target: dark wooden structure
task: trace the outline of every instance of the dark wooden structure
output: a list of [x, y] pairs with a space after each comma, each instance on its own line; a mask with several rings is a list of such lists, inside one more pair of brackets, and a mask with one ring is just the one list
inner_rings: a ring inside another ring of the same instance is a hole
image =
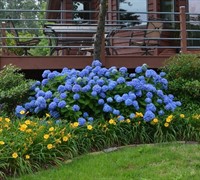
[[[185, 11], [188, 12], [188, 0], [174, 0], [173, 8], [174, 12], [171, 12], [175, 21], [179, 21], [180, 35], [180, 39], [178, 45], [173, 42], [178, 42], [177, 39], [173, 40], [172, 33], [169, 31], [163, 31], [160, 45], [165, 48], [155, 48], [155, 52], [150, 55], [144, 55], [138, 52], [138, 48], [126, 48], [129, 46], [130, 38], [134, 33], [134, 37], [140, 37], [140, 38], [144, 36], [144, 26], [136, 27], [138, 31], [134, 31], [134, 27], [132, 27], [131, 31], [127, 28], [114, 31], [110, 40], [110, 54], [103, 54], [102, 62], [105, 67], [109, 67], [114, 66], [118, 67], [125, 66], [128, 68], [134, 68], [144, 63], [148, 64], [152, 68], [157, 68], [164, 65], [165, 60], [172, 56], [173, 56], [180, 52], [184, 53], [188, 52], [187, 46], [186, 23], [186, 18]], [[22, 68], [27, 70], [48, 69], [61, 69], [64, 67], [81, 69], [90, 64], [93, 60], [92, 56], [79, 55], [75, 52], [70, 54], [55, 56], [39, 56], [35, 57], [29, 56], [17, 56], [11, 55], [4, 53], [0, 56], [0, 69], [5, 65], [10, 64], [14, 64]], [[90, 10], [95, 12], [91, 14], [86, 14], [86, 19], [90, 19], [90, 23], [93, 24], [97, 23], [99, 6], [99, 1], [97, 0], [48, 0], [47, 6], [47, 10], [53, 10], [46, 13], [46, 17], [49, 22], [62, 23], [72, 23], [73, 19], [73, 2], [76, 1], [85, 3], [85, 11]], [[163, 19], [164, 15], [156, 12], [165, 12], [164, 5], [162, 0], [147, 0], [147, 7], [148, 11], [147, 20], [154, 19]], [[118, 0], [108, 0], [108, 8], [107, 23], [115, 25], [115, 24], [118, 19], [117, 10], [118, 12]], [[179, 46], [179, 48], [173, 48], [173, 46]], [[179, 8], [183, 6], [186, 8]], [[56, 11], [58, 10], [65, 10], [63, 11]], [[171, 29], [168, 26], [167, 29]]]

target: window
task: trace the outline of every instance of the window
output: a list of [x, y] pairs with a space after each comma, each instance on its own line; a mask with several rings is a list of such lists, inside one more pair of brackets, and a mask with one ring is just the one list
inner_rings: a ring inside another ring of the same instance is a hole
[[200, 40], [199, 42], [200, 34], [200, 5], [199, 0], [188, 0], [189, 10], [189, 23], [187, 25], [188, 29], [190, 29], [190, 31], [188, 31], [188, 37], [191, 38], [191, 39], [187, 41], [188, 46], [200, 46]]
[[200, 12], [200, 1], [198, 0], [189, 0], [189, 6], [190, 20], [191, 23], [196, 25], [200, 25], [200, 14], [199, 16]]
[[118, 4], [119, 12], [120, 12], [118, 18], [119, 16], [120, 23], [124, 24], [128, 26], [132, 26], [137, 25], [143, 23], [141, 24], [146, 24], [147, 20], [147, 13], [146, 15], [147, 9], [147, 0], [118, 0]]
[[91, 19], [90, 15], [91, 16], [89, 12], [83, 12], [85, 11], [89, 11], [90, 9], [90, 1], [73, 1], [73, 10], [77, 12], [74, 12], [73, 15], [73, 20], [77, 21], [77, 23], [89, 23], [87, 22]]
[[174, 21], [175, 19], [174, 10], [175, 12], [175, 4], [174, 0], [162, 0], [161, 3], [161, 12], [166, 12], [166, 14], [161, 14], [161, 18], [167, 21]]

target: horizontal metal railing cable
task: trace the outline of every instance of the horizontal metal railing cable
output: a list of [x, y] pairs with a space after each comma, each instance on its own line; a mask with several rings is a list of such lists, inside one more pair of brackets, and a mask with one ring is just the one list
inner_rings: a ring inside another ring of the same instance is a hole
[[[175, 18], [174, 20], [170, 20], [158, 18], [159, 19], [128, 20], [125, 22], [130, 23], [140, 23], [139, 25], [131, 26], [132, 25], [127, 26], [124, 24], [124, 20], [114, 20], [106, 19], [106, 26], [110, 26], [110, 30], [106, 33], [108, 34], [113, 31], [116, 31], [115, 36], [105, 37], [105, 41], [113, 41], [116, 43], [105, 44], [105, 48], [117, 49], [122, 48], [128, 49], [141, 48], [174, 49], [180, 49], [180, 44], [177, 43], [181, 41], [180, 32], [180, 21]], [[44, 25], [48, 23], [56, 26], [56, 22], [63, 26], [67, 25], [67, 23], [71, 23], [73, 19], [46, 19], [45, 17], [32, 19], [30, 18], [23, 19], [11, 18], [14, 23], [18, 23], [14, 29], [25, 35], [19, 35], [19, 37], [8, 36], [4, 37], [2, 36], [2, 32], [0, 37], [1, 41], [8, 41], [17, 39], [21, 41], [25, 40], [29, 40], [31, 38], [37, 38], [42, 41], [46, 41], [46, 44], [39, 44], [36, 46], [19, 46], [8, 44], [1, 44], [1, 48], [25, 48], [23, 47], [32, 48], [51, 48], [60, 47], [61, 49], [68, 48], [88, 48], [93, 46], [93, 42], [89, 44], [83, 42], [91, 38], [91, 41], [95, 41], [92, 36], [88, 37], [84, 36], [84, 34], [82, 38], [81, 33], [73, 35], [73, 33], [67, 37], [64, 33], [60, 36], [55, 36], [47, 33], [43, 34], [46, 29]], [[192, 26], [191, 21], [187, 19], [186, 23], [187, 27], [186, 31], [189, 35], [186, 40], [192, 44], [187, 46], [188, 49], [200, 49], [200, 44], [196, 42], [200, 40], [198, 33], [200, 33], [200, 21], [192, 21], [193, 25]], [[172, 34], [167, 37], [163, 36], [158, 38], [156, 37], [147, 38], [139, 34], [147, 31], [146, 27], [140, 29], [140, 26], [145, 26], [149, 22], [161, 22], [169, 26], [162, 29], [162, 33]], [[119, 41], [127, 42], [130, 40], [130, 36], [121, 34], [126, 33], [133, 32], [133, 30], [139, 36], [134, 36], [134, 40], [141, 41], [150, 40], [171, 41], [170, 45], [164, 44], [166, 45], [152, 46], [150, 47], [142, 45], [144, 46], [129, 45], [125, 43], [122, 46]], [[80, 11], [62, 10], [23, 10], [11, 9], [3, 10], [1, 9], [0, 11], [6, 14], [17, 13], [73, 13], [80, 13]], [[174, 17], [179, 17], [180, 13], [178, 12], [173, 13], [171, 12], [127, 12], [130, 13], [134, 13], [134, 15], [145, 15], [148, 17], [155, 15], [172, 15], [172, 13]], [[97, 26], [97, 20], [81, 20], [83, 24], [74, 21], [76, 26], [81, 27], [87, 26], [88, 28], [92, 27]], [[69, 45], [65, 44], [50, 44], [49, 40], [52, 41], [56, 41], [60, 39], [63, 41], [69, 41]], [[34, 27], [21, 26], [27, 22], [32, 22], [38, 25]], [[12, 28], [6, 27], [0, 27], [0, 32], [5, 31], [9, 31], [13, 30]], [[122, 12], [120, 11], [108, 11], [107, 14], [117, 14], [118, 17]], [[29, 32], [33, 32], [38, 33], [36, 37], [32, 36], [24, 36], [29, 33]], [[91, 14], [98, 13], [98, 11], [84, 11], [84, 13], [89, 13]], [[191, 16], [200, 15], [199, 14], [185, 13], [187, 17]], [[7, 21], [7, 18], [2, 18], [0, 21], [3, 22]], [[70, 41], [75, 42], [70, 44]], [[73, 25], [68, 24], [69, 27]], [[74, 29], [75, 32], [78, 29]], [[75, 40], [80, 40], [78, 42]], [[193, 45], [196, 43], [198, 45]]]

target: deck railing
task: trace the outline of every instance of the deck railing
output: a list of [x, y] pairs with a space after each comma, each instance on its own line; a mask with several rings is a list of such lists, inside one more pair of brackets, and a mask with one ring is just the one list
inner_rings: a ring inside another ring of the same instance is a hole
[[[96, 20], [88, 20], [77, 18], [73, 20], [69, 19], [62, 19], [64, 13], [77, 13], [74, 11], [44, 11], [22, 10], [0, 10], [2, 12], [6, 15], [0, 20], [1, 23], [0, 28], [1, 50], [0, 51], [2, 55], [27, 56], [25, 55], [42, 56], [83, 55], [92, 55], [97, 25], [97, 16], [98, 12], [94, 11], [85, 11], [81, 13], [89, 13], [91, 18], [96, 16]], [[105, 40], [103, 40], [104, 55], [157, 55], [155, 56], [162, 55], [180, 53], [186, 53], [190, 51], [200, 52], [200, 14], [193, 14], [185, 12], [185, 8], [180, 6], [180, 11], [174, 13], [170, 12], [127, 12], [133, 15], [131, 20], [119, 20], [118, 18], [122, 12], [118, 11], [107, 12], [107, 16], [105, 28]], [[61, 14], [59, 19], [46, 19], [44, 15], [48, 12]], [[33, 38], [41, 40], [36, 44], [22, 43]], [[161, 29], [148, 26], [149, 23], [159, 23], [163, 25]], [[148, 36], [149, 31], [159, 31], [160, 34]], [[165, 13], [172, 15], [173, 19], [163, 19]], [[12, 21], [15, 26], [10, 28], [8, 25], [7, 21]], [[18, 34], [13, 35], [13, 30], [17, 30]], [[29, 53], [24, 53], [26, 49]], [[16, 42], [18, 41], [22, 42], [21, 44]], [[11, 18], [8, 19], [8, 14]], [[20, 18], [17, 17], [21, 14]]]

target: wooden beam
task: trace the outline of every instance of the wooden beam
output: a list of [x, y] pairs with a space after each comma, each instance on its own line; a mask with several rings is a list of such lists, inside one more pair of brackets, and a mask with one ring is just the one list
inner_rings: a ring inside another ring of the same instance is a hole
[[[50, 56], [42, 57], [24, 56], [20, 57], [12, 56], [0, 56], [0, 69], [1, 69], [6, 65], [11, 64], [15, 65], [19, 67], [23, 70], [31, 70], [52, 69], [62, 69], [65, 67], [71, 68], [82, 69], [88, 65], [92, 65], [91, 64], [93, 60], [92, 56], [85, 56], [70, 55], [66, 56]], [[114, 56], [105, 56], [104, 66], [109, 67], [113, 66], [120, 67], [124, 66], [128, 68], [134, 68], [143, 64], [147, 64], [150, 68], [157, 68], [163, 66], [166, 59], [167, 59], [171, 56], [123, 56], [118, 55]]]

